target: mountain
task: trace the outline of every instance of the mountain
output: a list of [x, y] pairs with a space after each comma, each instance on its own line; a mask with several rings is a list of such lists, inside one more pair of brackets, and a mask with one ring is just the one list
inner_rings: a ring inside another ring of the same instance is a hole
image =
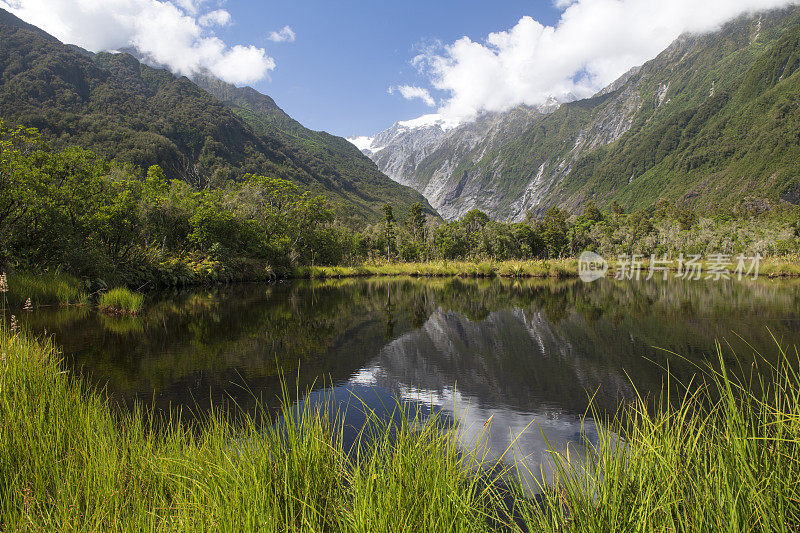
[[540, 216], [548, 207], [557, 205], [577, 212], [589, 198], [602, 206], [617, 201], [629, 210], [646, 207], [661, 199], [701, 208], [766, 208], [782, 202], [800, 202], [800, 149], [798, 145], [800, 85], [800, 7], [744, 16], [707, 35], [683, 35], [657, 57], [634, 69], [592, 98], [543, 109], [517, 108], [502, 114], [489, 114], [433, 137], [429, 132], [411, 132], [402, 139], [382, 146], [374, 144], [368, 154], [389, 176], [422, 192], [445, 218], [456, 218], [477, 207], [498, 219], [523, 219], [529, 211]]
[[533, 107], [520, 106], [505, 113], [484, 113], [474, 121], [451, 128], [441, 121], [415, 120], [397, 123], [389, 129], [373, 137], [363, 151], [377, 163], [380, 169], [397, 182], [413, 187], [424, 195], [443, 217], [450, 219], [457, 218], [473, 208], [479, 208], [493, 214], [501, 212], [503, 203], [509, 192], [501, 179], [494, 183], [484, 179], [472, 179], [461, 170], [466, 163], [478, 163], [487, 151], [501, 146], [507, 141], [520, 135], [529, 127], [540, 120], [559, 104], [554, 102], [544, 106]]
[[[401, 213], [417, 202], [431, 208], [420, 194], [389, 179], [345, 140], [322, 133], [308, 132], [308, 138], [318, 141], [300, 142], [300, 131], [309, 132], [278, 109], [271, 99], [252, 90], [231, 88], [231, 92], [244, 94], [259, 105], [252, 106], [254, 116], [266, 108], [275, 118], [269, 127], [261, 127], [189, 80], [141, 63], [128, 53], [91, 53], [74, 46], [70, 46], [0, 9], [0, 116], [8, 122], [38, 128], [54, 147], [76, 144], [90, 149], [107, 158], [144, 168], [159, 163], [170, 177], [184, 179], [199, 187], [213, 187], [251, 172], [286, 179], [315, 194], [324, 194], [331, 202], [339, 220], [356, 226], [381, 219], [381, 206], [390, 202]], [[322, 161], [329, 154], [330, 162]]]
[[257, 134], [278, 139], [297, 154], [298, 160], [302, 165], [316, 176], [336, 184], [342, 189], [358, 196], [360, 191], [370, 191], [374, 197], [390, 199], [405, 207], [419, 201], [431, 216], [439, 216], [422, 197], [411, 188], [398, 187], [394, 181], [388, 179], [371, 160], [344, 138], [308, 129], [284, 112], [271, 97], [264, 95], [249, 87], [240, 88], [207, 74], [199, 74], [192, 79], [198, 86], [229, 107], [240, 119], [251, 127]]

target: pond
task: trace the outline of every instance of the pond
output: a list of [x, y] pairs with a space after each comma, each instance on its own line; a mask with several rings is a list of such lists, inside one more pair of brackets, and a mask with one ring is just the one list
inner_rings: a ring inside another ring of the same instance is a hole
[[[800, 283], [794, 281], [702, 282], [620, 282], [606, 279], [589, 285], [579, 281], [377, 278], [247, 284], [150, 294], [142, 317], [109, 317], [85, 308], [40, 309], [24, 316], [32, 330], [53, 335], [71, 369], [106, 391], [123, 409], [137, 401], [161, 411], [181, 408], [201, 417], [212, 405], [251, 411], [259, 400], [270, 409], [278, 408], [284, 381], [292, 401], [309, 390], [315, 399], [332, 397], [338, 404], [364, 402], [372, 408], [389, 410], [399, 402], [414, 402], [446, 414], [460, 424], [462, 445], [468, 449], [478, 443], [489, 456], [499, 457], [513, 444], [503, 461], [524, 461], [534, 473], [547, 461], [545, 438], [555, 447], [578, 446], [596, 435], [592, 420], [583, 420], [592, 395], [598, 412], [614, 414], [622, 402], [638, 394], [651, 395], [661, 391], [668, 367], [674, 380], [689, 381], [699, 365], [717, 361], [715, 342], [720, 341], [728, 364], [750, 365], [756, 351], [773, 360], [778, 352], [776, 341], [786, 348], [800, 346]], [[348, 425], [357, 429], [364, 415], [348, 409]]]

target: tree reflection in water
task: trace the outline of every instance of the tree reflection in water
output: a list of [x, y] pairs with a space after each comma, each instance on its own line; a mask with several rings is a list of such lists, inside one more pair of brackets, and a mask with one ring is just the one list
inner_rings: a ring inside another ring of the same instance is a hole
[[[385, 397], [416, 402], [443, 411], [460, 425], [465, 448], [482, 436], [485, 453], [497, 457], [514, 441], [505, 460], [526, 460], [533, 470], [546, 463], [544, 436], [555, 446], [582, 446], [583, 434], [594, 439], [593, 422], [580, 423], [592, 394], [601, 413], [612, 413], [637, 390], [647, 395], [661, 391], [667, 366], [677, 380], [689, 381], [697, 365], [715, 360], [714, 340], [722, 340], [729, 363], [749, 365], [754, 349], [766, 356], [777, 353], [771, 334], [785, 346], [800, 345], [800, 283], [788, 281], [724, 282], [620, 282], [605, 280], [589, 285], [577, 281], [525, 280], [469, 280], [457, 279], [369, 279], [286, 282], [269, 285], [241, 285], [152, 294], [142, 317], [112, 318], [83, 309], [42, 309], [25, 316], [34, 331], [53, 333], [71, 368], [107, 390], [123, 408], [138, 400], [159, 410], [189, 408], [198, 417], [212, 405], [251, 411], [258, 400], [275, 409], [281, 394], [281, 377], [296, 391], [340, 390], [339, 399], [358, 391], [372, 400]], [[348, 409], [350, 425], [358, 427], [358, 414]]]

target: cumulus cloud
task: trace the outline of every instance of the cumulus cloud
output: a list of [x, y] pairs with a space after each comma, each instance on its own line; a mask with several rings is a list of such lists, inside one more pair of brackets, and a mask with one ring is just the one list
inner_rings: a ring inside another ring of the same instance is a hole
[[92, 51], [112, 50], [133, 47], [151, 62], [168, 66], [174, 72], [187, 76], [205, 69], [226, 81], [237, 84], [251, 83], [264, 78], [276, 65], [263, 48], [239, 45], [229, 46], [213, 34], [213, 28], [230, 24], [232, 16], [223, 9], [207, 10], [204, 0], [0, 0], [0, 6], [28, 22], [41, 28], [64, 42], [74, 44]]
[[437, 104], [428, 90], [424, 88], [415, 86], [405, 85], [395, 86], [389, 88], [389, 93], [392, 94], [399, 93], [404, 98], [410, 100], [419, 99], [429, 107], [433, 107]]
[[[554, 0], [554, 5], [564, 10], [556, 26], [545, 26], [530, 17], [524, 17], [511, 29], [490, 34], [482, 43], [466, 37], [417, 56], [412, 63], [429, 76], [432, 86], [448, 94], [438, 112], [452, 120], [468, 120], [481, 111], [503, 111], [520, 104], [537, 105], [553, 99], [566, 100], [591, 96], [632, 68], [654, 57], [684, 32], [700, 33], [715, 30], [724, 23], [744, 13], [798, 4], [799, 0], [641, 0]], [[420, 95], [425, 89], [414, 88]]]
[[294, 42], [296, 37], [295, 32], [287, 25], [278, 31], [273, 31], [268, 35], [267, 39], [274, 42], [278, 43], [283, 42]]

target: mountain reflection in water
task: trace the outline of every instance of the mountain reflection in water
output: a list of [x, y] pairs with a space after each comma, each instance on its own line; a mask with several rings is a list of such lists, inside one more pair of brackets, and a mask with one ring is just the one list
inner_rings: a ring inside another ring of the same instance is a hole
[[[459, 424], [465, 449], [479, 441], [488, 457], [499, 457], [513, 443], [505, 461], [524, 461], [535, 473], [546, 461], [545, 436], [554, 447], [580, 446], [597, 437], [593, 421], [582, 422], [591, 395], [601, 413], [615, 413], [621, 402], [633, 398], [636, 390], [649, 395], [661, 391], [667, 366], [677, 380], [689, 381], [698, 365], [716, 361], [715, 340], [723, 341], [727, 362], [749, 365], [755, 349], [767, 357], [777, 354], [772, 335], [785, 346], [800, 346], [800, 284], [794, 281], [718, 282], [620, 282], [605, 280], [589, 285], [576, 281], [426, 279], [363, 279], [287, 282], [270, 285], [242, 285], [150, 294], [144, 316], [133, 318], [107, 317], [86, 309], [41, 309], [24, 316], [34, 331], [53, 333], [71, 368], [105, 389], [124, 408], [137, 400], [158, 410], [184, 408], [199, 416], [213, 405], [248, 411], [260, 401], [271, 410], [277, 409], [284, 379], [290, 392], [311, 390], [316, 399], [332, 387], [336, 400], [359, 393], [377, 409], [411, 401], [446, 414]], [[348, 408], [349, 423], [355, 430], [362, 415]]]

